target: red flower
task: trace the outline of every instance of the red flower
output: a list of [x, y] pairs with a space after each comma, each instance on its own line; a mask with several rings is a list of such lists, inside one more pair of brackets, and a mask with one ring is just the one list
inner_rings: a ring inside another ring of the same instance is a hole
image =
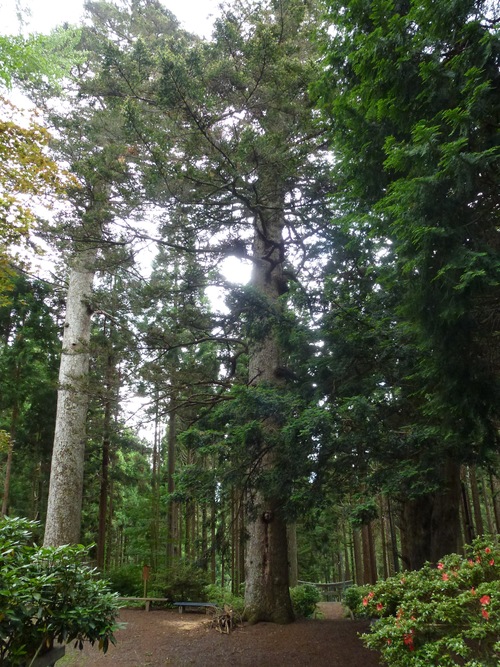
[[449, 580], [449, 575], [447, 573], [443, 573], [442, 576], [442, 580], [445, 581]]
[[492, 566], [495, 564], [494, 558], [493, 560], [492, 558], [489, 562], [489, 565]]
[[439, 562], [437, 566], [437, 569], [441, 570], [444, 569], [444, 564], [441, 562]]
[[485, 606], [491, 603], [491, 597], [488, 595], [483, 595], [480, 599], [480, 601], [481, 605]]
[[362, 601], [363, 606], [367, 607], [366, 606], [368, 605], [368, 601], [367, 597], [364, 597]]
[[492, 553], [491, 552], [491, 549], [488, 547], [485, 548], [485, 553], [488, 554]]
[[382, 611], [383, 609], [383, 604], [381, 603], [377, 603], [376, 608], [378, 611]]
[[489, 618], [489, 614], [487, 610], [486, 609], [482, 609], [482, 615], [487, 621]]
[[474, 586], [471, 590], [471, 594], [474, 595], [476, 595], [476, 592]]
[[372, 591], [371, 590], [368, 594], [368, 599], [372, 599], [374, 596], [374, 592]]
[[411, 629], [410, 633], [404, 634], [403, 637], [403, 641], [410, 651], [414, 650], [413, 640], [413, 636], [412, 635], [413, 631]]

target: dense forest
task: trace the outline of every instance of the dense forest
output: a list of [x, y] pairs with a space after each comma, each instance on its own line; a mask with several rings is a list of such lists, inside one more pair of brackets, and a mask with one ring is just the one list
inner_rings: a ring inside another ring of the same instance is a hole
[[[187, 32], [159, 0], [86, 0], [83, 25], [29, 37], [0, 36], [0, 484], [3, 514], [40, 520], [43, 544], [90, 543], [97, 566], [114, 578], [138, 576], [146, 564], [158, 589], [169, 579], [201, 579], [240, 591], [243, 583], [249, 619], [288, 622], [293, 616], [288, 587], [299, 581], [368, 583], [458, 551], [479, 535], [500, 533], [500, 351], [496, 351], [500, 330], [500, 8], [494, 0], [233, 0], [222, 7], [209, 40]], [[35, 107], [21, 115], [9, 95], [21, 89]], [[37, 272], [36, 252], [49, 259], [51, 271]]]

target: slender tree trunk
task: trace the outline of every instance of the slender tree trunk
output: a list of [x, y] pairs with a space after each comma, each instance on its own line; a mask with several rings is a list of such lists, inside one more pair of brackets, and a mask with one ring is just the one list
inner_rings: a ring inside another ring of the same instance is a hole
[[354, 560], [355, 578], [355, 582], [357, 585], [361, 585], [364, 583], [363, 578], [363, 568], [362, 549], [361, 530], [354, 526], [352, 530], [353, 534], [353, 552]]
[[179, 556], [179, 549], [178, 544], [179, 540], [177, 503], [171, 497], [175, 490], [175, 483], [174, 479], [175, 469], [176, 447], [176, 421], [175, 410], [172, 408], [169, 415], [167, 441], [167, 488], [169, 496], [167, 507], [167, 527], [168, 531], [167, 538], [167, 565], [170, 567]]
[[297, 526], [295, 522], [287, 525], [288, 550], [289, 570], [289, 583], [290, 587], [294, 587], [298, 585], [298, 565]]
[[475, 536], [471, 509], [471, 505], [466, 480], [466, 478], [461, 481], [461, 495], [463, 515], [463, 523], [464, 535], [466, 543], [470, 544], [473, 540]]
[[476, 536], [484, 535], [484, 527], [481, 509], [480, 497], [475, 467], [472, 466], [468, 468], [471, 491], [473, 510], [474, 514], [475, 530]]
[[499, 478], [494, 475], [490, 475], [490, 481], [493, 503], [494, 514], [495, 518], [496, 528], [496, 532], [500, 534], [500, 482]]
[[10, 485], [12, 465], [13, 455], [13, 440], [10, 436], [8, 446], [6, 463], [4, 481], [3, 495], [2, 500], [1, 515], [6, 516], [8, 512], [10, 491]]
[[488, 529], [488, 533], [491, 535], [496, 532], [491, 511], [491, 503], [488, 491], [488, 484], [485, 476], [483, 474], [481, 481], [483, 500], [485, 511], [486, 522]]
[[84, 461], [88, 399], [89, 348], [91, 329], [91, 315], [90, 300], [92, 292], [97, 251], [92, 247], [77, 254], [70, 272], [60, 367], [55, 431], [44, 542], [44, 546], [56, 546], [69, 543], [78, 543], [80, 538]]
[[392, 505], [388, 496], [387, 501], [387, 506], [389, 526], [390, 533], [391, 549], [392, 559], [393, 573], [397, 573], [400, 571], [397, 538], [396, 530], [393, 513]]
[[362, 537], [363, 559], [363, 584], [375, 584], [377, 578], [375, 556], [373, 533], [372, 526], [371, 524], [366, 524], [362, 526]]
[[352, 577], [352, 573], [350, 556], [346, 526], [346, 522], [344, 518], [342, 521], [342, 530], [344, 550], [345, 570], [345, 579], [349, 581]]
[[[2, 501], [1, 516], [6, 516], [8, 513], [10, 493], [10, 487], [12, 468], [14, 446], [19, 416], [19, 405], [16, 391], [16, 396], [12, 410], [9, 436], [9, 440], [4, 480], [3, 496]], [[18, 365], [16, 365], [15, 380], [16, 384], [19, 380], [20, 374], [20, 369]]]
[[386, 521], [385, 502], [384, 498], [381, 494], [379, 497], [380, 517], [380, 529], [381, 535], [382, 553], [383, 565], [384, 577], [386, 580], [389, 576], [388, 546], [387, 532], [386, 527]]
[[210, 561], [211, 577], [210, 581], [214, 584], [216, 583], [216, 522], [217, 510], [215, 501], [213, 501], [211, 505], [211, 524], [210, 528], [211, 534], [211, 545], [210, 550], [211, 556]]
[[98, 568], [104, 569], [107, 530], [108, 510], [109, 483], [110, 445], [110, 429], [111, 411], [109, 401], [106, 401], [104, 420], [104, 429], [102, 445], [101, 471], [99, 505], [98, 528], [96, 556], [96, 564]]
[[115, 386], [114, 375], [115, 377], [115, 360], [111, 347], [113, 326], [111, 323], [111, 329], [108, 337], [107, 344], [109, 346], [106, 363], [106, 375], [104, 401], [104, 412], [102, 446], [101, 471], [99, 503], [98, 528], [96, 555], [96, 564], [98, 568], [104, 569], [105, 563], [105, 555], [107, 540], [108, 514], [109, 494], [109, 476], [111, 441], [111, 425], [113, 413], [113, 409]]

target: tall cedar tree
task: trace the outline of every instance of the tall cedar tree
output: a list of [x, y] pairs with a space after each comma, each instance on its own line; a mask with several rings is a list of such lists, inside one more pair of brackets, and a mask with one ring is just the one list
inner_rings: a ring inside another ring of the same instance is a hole
[[[212, 42], [202, 42], [181, 33], [168, 35], [161, 20], [133, 44], [111, 35], [102, 86], [124, 109], [136, 150], [144, 157], [145, 190], [159, 203], [180, 208], [187, 215], [178, 217], [190, 225], [202, 245], [212, 241], [215, 259], [221, 256], [221, 245], [230, 246], [253, 261], [251, 288], [248, 299], [249, 383], [252, 387], [271, 387], [279, 391], [284, 385], [283, 368], [286, 364], [279, 338], [287, 280], [283, 266], [291, 247], [299, 248], [302, 240], [296, 230], [311, 225], [318, 214], [313, 203], [321, 186], [321, 135], [308, 99], [308, 87], [317, 75], [317, 53], [312, 37], [315, 18], [315, 3], [292, 0], [234, 2], [217, 22]], [[283, 509], [285, 502], [273, 483], [280, 470], [273, 444], [279, 436], [283, 414], [265, 419], [265, 439], [253, 443], [254, 471], [260, 470], [261, 483], [249, 491], [246, 591], [246, 607], [251, 621], [289, 622], [293, 617], [288, 588], [286, 521]], [[157, 2], [130, 3], [131, 17], [140, 7], [147, 18], [154, 10], [161, 19]], [[88, 8], [102, 16], [102, 3], [87, 3]], [[177, 230], [166, 225], [172, 243]]]
[[[182, 166], [191, 201], [202, 200], [213, 221], [234, 234], [238, 229], [251, 230], [253, 237], [250, 257], [253, 263], [251, 286], [254, 304], [247, 333], [249, 340], [249, 383], [250, 387], [282, 389], [286, 383], [281, 369], [287, 364], [280, 338], [287, 279], [284, 271], [293, 227], [302, 225], [302, 201], [311, 185], [311, 157], [318, 152], [320, 132], [314, 123], [307, 95], [307, 88], [315, 71], [315, 52], [310, 40], [314, 8], [311, 3], [280, 0], [268, 2], [237, 2], [217, 22], [213, 42], [186, 53], [181, 62], [176, 52], [164, 55], [161, 103], [176, 110], [181, 119], [185, 139], [184, 152], [190, 163]], [[254, 453], [253, 472], [259, 471], [259, 481], [247, 490], [246, 612], [251, 622], [266, 621], [285, 623], [293, 619], [288, 589], [288, 559], [285, 502], [272, 478], [280, 475], [280, 460], [275, 445], [284, 424], [284, 415], [272, 414], [267, 416], [256, 441], [247, 443]]]
[[[419, 567], [425, 559], [435, 560], [458, 547], [459, 468], [462, 462], [481, 460], [496, 446], [495, 425], [498, 419], [499, 361], [497, 337], [500, 266], [498, 251], [500, 63], [499, 15], [494, 2], [465, 0], [428, 1], [394, 0], [352, 0], [348, 3], [327, 0], [328, 18], [333, 28], [325, 54], [325, 73], [317, 90], [321, 105], [331, 120], [331, 137], [343, 186], [339, 189], [338, 204], [361, 215], [372, 214], [372, 231], [393, 243], [402, 298], [396, 313], [420, 350], [410, 374], [417, 387], [414, 396], [419, 403], [420, 427], [425, 426], [433, 448], [435, 492], [414, 499], [405, 506], [404, 518], [410, 534], [416, 536], [409, 559], [410, 567]], [[407, 424], [410, 438], [416, 424]]]

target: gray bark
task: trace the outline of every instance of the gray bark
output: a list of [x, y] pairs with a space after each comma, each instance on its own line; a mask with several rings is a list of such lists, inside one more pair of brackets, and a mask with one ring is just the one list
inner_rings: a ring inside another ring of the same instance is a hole
[[[247, 521], [248, 544], [247, 542], [245, 603], [247, 619], [251, 622], [267, 621], [286, 623], [294, 620], [289, 590], [288, 553], [286, 520], [281, 511], [282, 499], [268, 496], [253, 490]], [[265, 324], [262, 338], [251, 343], [249, 361], [249, 383], [255, 385], [264, 384], [279, 386], [278, 369], [281, 365], [281, 357], [276, 328], [277, 317], [280, 307], [279, 297], [283, 289], [283, 262], [284, 194], [274, 185], [265, 192], [268, 205], [255, 220], [254, 245], [254, 264], [251, 283], [263, 298], [266, 312], [259, 313]], [[269, 450], [260, 452], [260, 472], [272, 470], [276, 465], [275, 452]], [[270, 433], [279, 428], [277, 424], [268, 419], [265, 427]]]
[[91, 326], [90, 298], [92, 293], [97, 253], [95, 249], [85, 249], [75, 257], [70, 272], [62, 347], [55, 431], [44, 542], [44, 546], [56, 546], [69, 543], [78, 543], [80, 538], [81, 513], [88, 399], [89, 349]]

